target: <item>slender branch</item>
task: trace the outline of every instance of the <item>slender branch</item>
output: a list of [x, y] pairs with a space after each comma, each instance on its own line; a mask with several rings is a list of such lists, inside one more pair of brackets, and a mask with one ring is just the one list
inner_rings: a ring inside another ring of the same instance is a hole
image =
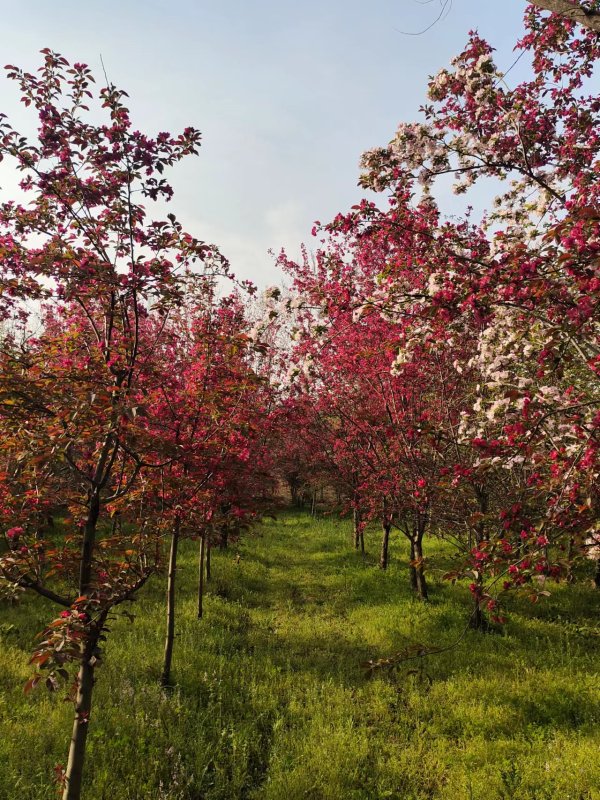
[[28, 576], [24, 575], [16, 579], [6, 576], [6, 580], [18, 586], [29, 589], [59, 605], [69, 608], [72, 606], [73, 602], [72, 600], [61, 596], [50, 590]]

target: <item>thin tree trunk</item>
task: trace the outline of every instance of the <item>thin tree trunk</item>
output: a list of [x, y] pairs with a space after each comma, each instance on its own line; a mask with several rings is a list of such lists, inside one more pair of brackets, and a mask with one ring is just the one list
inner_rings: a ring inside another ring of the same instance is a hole
[[229, 532], [226, 525], [221, 526], [221, 531], [219, 543], [219, 548], [222, 550], [226, 550], [228, 547], [228, 540]]
[[[94, 681], [94, 664], [91, 660], [102, 625], [95, 636], [86, 642], [82, 649], [82, 657], [77, 680], [78, 685], [73, 726], [64, 783], [63, 800], [80, 800], [86, 745], [91, 710]], [[89, 508], [83, 536], [79, 580], [79, 588], [80, 596], [87, 596], [91, 586], [94, 550], [97, 524], [100, 512], [100, 487], [95, 485], [91, 494]], [[107, 438], [102, 455], [96, 470], [96, 477], [98, 483], [110, 451], [110, 442]]]
[[316, 504], [317, 490], [313, 488], [312, 492], [311, 505], [311, 515], [314, 519], [316, 516]]
[[167, 589], [167, 597], [166, 612], [167, 624], [164, 653], [163, 666], [160, 681], [161, 686], [166, 687], [170, 685], [172, 659], [175, 633], [175, 596], [178, 546], [180, 531], [180, 520], [178, 516], [175, 521], [174, 529], [172, 534], [168, 568]]
[[[485, 631], [488, 625], [486, 617], [481, 607], [478, 597], [474, 595], [474, 608], [468, 625], [473, 629], [479, 631]], [[475, 485], [475, 492], [479, 506], [479, 512], [485, 517], [488, 512], [488, 496], [482, 487]], [[482, 520], [475, 525], [475, 541], [478, 546], [488, 539], [486, 528], [486, 521], [484, 517]], [[481, 575], [476, 581], [477, 585], [481, 589], [483, 579]], [[523, 545], [519, 544], [518, 554], [521, 555], [521, 549]]]
[[87, 736], [89, 727], [94, 681], [94, 666], [90, 663], [91, 651], [86, 648], [86, 654], [81, 663], [78, 674], [78, 686], [73, 727], [67, 766], [62, 800], [79, 800], [81, 793]]
[[91, 582], [92, 573], [93, 555], [95, 544], [96, 532], [97, 524], [100, 512], [100, 489], [95, 486], [90, 499], [90, 505], [87, 519], [85, 525], [82, 546], [80, 567], [79, 584], [80, 596], [85, 596], [89, 589]]
[[416, 594], [418, 590], [417, 575], [417, 571], [415, 563], [416, 559], [415, 546], [413, 538], [411, 536], [410, 541], [410, 578], [411, 588]]
[[487, 622], [478, 600], [476, 597], [474, 600], [474, 609], [471, 616], [469, 623], [469, 627], [475, 630], [480, 631], [485, 631], [487, 626]]
[[198, 619], [201, 619], [203, 615], [203, 605], [204, 583], [204, 573], [205, 551], [205, 533], [202, 533], [200, 540], [199, 567], [198, 596], [198, 600], [197, 615]]
[[419, 531], [415, 539], [414, 546], [415, 566], [416, 592], [419, 597], [424, 600], [428, 600], [428, 589], [424, 570], [422, 540], [423, 532]]
[[382, 527], [383, 533], [381, 545], [380, 561], [379, 565], [382, 570], [387, 570], [389, 555], [388, 556], [389, 547], [389, 539], [391, 524], [385, 517], [382, 522]]
[[596, 559], [596, 570], [594, 578], [594, 585], [595, 583], [596, 588], [600, 589], [600, 559]]
[[573, 571], [573, 557], [575, 549], [575, 543], [574, 538], [570, 537], [568, 545], [567, 558], [567, 566], [566, 579], [567, 583], [572, 584], [575, 582], [575, 575]]
[[211, 550], [212, 550], [210, 538], [209, 536], [206, 543], [206, 553], [205, 574], [206, 580], [208, 583], [211, 579]]
[[361, 523], [360, 509], [355, 508], [353, 512], [354, 536], [354, 546], [356, 550], [360, 549], [363, 558], [365, 554], [364, 529]]

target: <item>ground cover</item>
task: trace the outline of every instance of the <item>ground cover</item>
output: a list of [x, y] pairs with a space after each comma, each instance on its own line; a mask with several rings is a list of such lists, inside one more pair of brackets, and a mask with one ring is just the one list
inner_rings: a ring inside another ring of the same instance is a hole
[[[552, 587], [552, 596], [541, 604], [518, 603], [503, 631], [492, 635], [468, 631], [456, 649], [402, 666], [394, 673], [367, 679], [360, 662], [388, 655], [415, 641], [430, 645], [448, 644], [460, 635], [472, 603], [467, 588], [442, 582], [447, 557], [444, 544], [430, 545], [431, 603], [423, 604], [410, 595], [405, 547], [397, 536], [392, 543], [390, 568], [383, 574], [376, 566], [379, 531], [367, 531], [367, 557], [364, 561], [350, 546], [350, 523], [333, 518], [313, 520], [307, 515], [289, 514], [263, 523], [256, 533], [223, 553], [215, 552], [203, 621], [195, 618], [196, 545], [184, 542], [178, 599], [179, 617], [174, 663], [175, 690], [166, 695], [158, 687], [163, 631], [163, 578], [156, 578], [133, 606], [134, 623], [117, 616], [111, 627], [126, 627], [125, 636], [109, 637], [105, 663], [98, 672], [98, 701], [91, 725], [84, 797], [97, 800], [320, 800], [392, 798], [399, 800], [596, 800], [600, 799], [599, 594], [588, 581]], [[55, 764], [65, 762], [65, 738], [73, 710], [60, 694], [50, 696], [39, 689], [26, 698], [22, 688], [32, 669], [27, 663], [33, 638], [47, 620], [47, 608], [29, 596], [18, 607], [0, 606], [0, 799], [47, 800], [56, 796], [47, 779]]]

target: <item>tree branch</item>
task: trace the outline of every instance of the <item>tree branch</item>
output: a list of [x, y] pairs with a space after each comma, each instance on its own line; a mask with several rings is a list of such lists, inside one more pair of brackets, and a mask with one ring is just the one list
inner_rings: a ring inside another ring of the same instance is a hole
[[540, 8], [573, 20], [581, 25], [594, 31], [600, 34], [600, 12], [586, 8], [579, 3], [573, 3], [568, 0], [529, 0], [532, 4]]
[[6, 579], [23, 588], [29, 589], [59, 605], [69, 608], [71, 607], [73, 602], [71, 599], [63, 597], [48, 589], [27, 575], [23, 575], [15, 579], [8, 577]]

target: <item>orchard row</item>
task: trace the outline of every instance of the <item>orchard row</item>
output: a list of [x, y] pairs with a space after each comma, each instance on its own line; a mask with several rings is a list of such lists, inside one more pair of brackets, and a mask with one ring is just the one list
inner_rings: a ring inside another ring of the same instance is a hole
[[[21, 172], [20, 198], [0, 205], [2, 347], [1, 351], [0, 578], [10, 600], [29, 590], [48, 600], [49, 623], [31, 659], [35, 669], [27, 690], [44, 681], [51, 690], [66, 681], [76, 706], [69, 758], [63, 777], [65, 800], [79, 799], [95, 677], [111, 617], [158, 571], [167, 572], [166, 638], [161, 682], [171, 684], [178, 545], [183, 536], [199, 540], [199, 616], [211, 547], [241, 533], [288, 486], [293, 499], [323, 486], [354, 519], [355, 546], [364, 548], [363, 532], [368, 523], [382, 524], [381, 567], [386, 569], [392, 530], [410, 542], [410, 582], [420, 598], [427, 599], [427, 538], [440, 536], [453, 544], [456, 558], [448, 580], [468, 579], [473, 600], [470, 624], [480, 629], [502, 622], [510, 593], [525, 592], [533, 602], [550, 591], [553, 581], [574, 579], [578, 562], [600, 557], [598, 518], [600, 228], [598, 162], [600, 100], [589, 89], [600, 48], [595, 31], [531, 7], [526, 12], [527, 33], [517, 47], [531, 58], [531, 78], [511, 89], [493, 61], [492, 48], [475, 34], [449, 68], [431, 79], [421, 122], [401, 125], [389, 145], [363, 154], [361, 184], [386, 196], [382, 204], [366, 200], [314, 231], [319, 246], [299, 264], [280, 256], [291, 289], [270, 288], [259, 301], [251, 284], [238, 282], [218, 249], [186, 233], [172, 213], [159, 222], [149, 217], [145, 204], [173, 196], [163, 171], [200, 147], [196, 129], [151, 138], [133, 129], [123, 92], [110, 85], [95, 93], [91, 70], [47, 50], [37, 75], [9, 66], [8, 74], [38, 116], [38, 139], [31, 143], [0, 116], [0, 154]], [[437, 180], [450, 174], [459, 195], [479, 181], [499, 191], [484, 218], [445, 219], [435, 200]], [[92, 122], [98, 100], [107, 122]]]

